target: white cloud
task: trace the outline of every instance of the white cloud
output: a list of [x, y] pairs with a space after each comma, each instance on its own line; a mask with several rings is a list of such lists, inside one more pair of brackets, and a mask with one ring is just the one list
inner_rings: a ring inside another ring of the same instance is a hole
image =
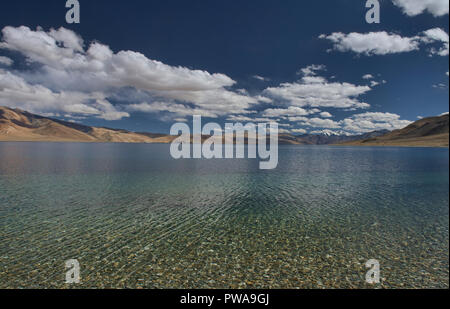
[[337, 32], [330, 35], [322, 35], [318, 37], [322, 39], [327, 39], [334, 43], [334, 49], [342, 52], [351, 51], [359, 54], [372, 55], [384, 55], [388, 54], [408, 52], [419, 49], [419, 43], [417, 38], [402, 37], [397, 34], [388, 33], [384, 31], [383, 32], [357, 33], [353, 32], [348, 34]]
[[382, 130], [391, 130], [400, 129], [405, 127], [412, 123], [411, 121], [405, 120], [401, 120], [399, 115], [390, 113], [368, 112], [369, 113], [356, 114], [349, 118], [340, 121], [340, 124], [343, 130], [350, 132], [357, 133], [365, 133], [373, 131]]
[[65, 48], [71, 49], [78, 52], [83, 52], [83, 48], [84, 44], [83, 39], [78, 35], [72, 31], [62, 27], [57, 30], [53, 29], [52, 28], [48, 34], [48, 35], [58, 42], [63, 43]]
[[316, 76], [305, 76], [301, 79], [303, 83], [308, 84], [322, 83], [326, 83], [326, 79], [324, 77]]
[[310, 111], [312, 110], [307, 110], [300, 107], [290, 106], [289, 108], [285, 109], [278, 108], [276, 109], [267, 109], [263, 112], [263, 116], [266, 117], [281, 117], [300, 116], [305, 116], [315, 112]]
[[433, 55], [447, 56], [449, 53], [449, 36], [445, 31], [439, 28], [434, 28], [423, 32], [413, 37], [403, 37], [398, 34], [388, 33], [384, 31], [380, 32], [360, 33], [354, 33], [345, 34], [340, 32], [329, 35], [320, 34], [319, 38], [328, 40], [334, 43], [333, 48], [338, 51], [343, 52], [349, 51], [369, 56], [376, 55], [383, 55], [410, 52], [420, 49], [421, 44], [427, 44], [441, 43], [444, 45], [438, 49], [434, 48], [430, 49], [430, 54]]
[[313, 118], [309, 118], [311, 119], [305, 119], [299, 123], [301, 125], [315, 128], [319, 128], [336, 129], [341, 128], [341, 127], [340, 123], [329, 119]]
[[210, 111], [202, 109], [190, 107], [183, 104], [179, 104], [171, 102], [153, 102], [149, 103], [145, 103], [133, 104], [127, 106], [127, 110], [131, 112], [157, 113], [163, 113], [165, 112], [172, 113], [177, 117], [182, 116], [186, 116], [199, 115], [205, 117], [213, 118], [217, 118], [219, 116]]
[[109, 47], [96, 42], [92, 43], [86, 52], [82, 47], [82, 40], [72, 31], [62, 28], [45, 32], [41, 30], [34, 31], [24, 26], [18, 28], [8, 27], [3, 28], [3, 40], [0, 47], [20, 52], [30, 60], [46, 65], [45, 69], [61, 71], [72, 74], [76, 74], [78, 78], [82, 78], [82, 74], [90, 74], [83, 79], [89, 81], [97, 80], [96, 87], [100, 82], [105, 86], [125, 87], [127, 86], [150, 91], [161, 90], [196, 91], [217, 89], [235, 84], [233, 80], [222, 74], [211, 74], [205, 71], [193, 70], [182, 67], [173, 67], [154, 60], [149, 59], [140, 53], [131, 51], [120, 51], [114, 54]]
[[273, 119], [260, 117], [256, 117], [252, 118], [247, 116], [239, 115], [232, 115], [228, 117], [227, 118], [228, 121], [241, 122], [261, 123], [269, 123], [274, 121]]
[[430, 54], [432, 55], [436, 54], [440, 56], [448, 56], [449, 54], [449, 35], [443, 30], [439, 28], [435, 28], [427, 30], [423, 34], [422, 41], [423, 41], [430, 44], [436, 42], [442, 42], [443, 46], [438, 49], [432, 48], [430, 50]]
[[301, 74], [305, 76], [313, 76], [317, 75], [317, 71], [326, 71], [326, 66], [324, 65], [317, 65], [313, 64], [299, 70], [298, 74]]
[[[256, 96], [252, 96], [245, 90], [232, 90], [236, 82], [224, 74], [214, 74], [204, 71], [172, 66], [148, 58], [140, 53], [129, 51], [114, 52], [107, 46], [97, 42], [86, 44], [81, 37], [72, 31], [62, 28], [46, 32], [41, 29], [34, 31], [26, 27], [4, 27], [0, 47], [22, 54], [29, 63], [36, 63], [35, 70], [17, 71], [12, 72], [0, 69], [0, 105], [22, 108], [31, 112], [63, 115], [67, 118], [81, 119], [87, 117], [95, 117], [110, 120], [116, 120], [130, 116], [131, 112], [157, 113], [161, 120], [171, 119], [186, 120], [190, 116], [195, 114], [210, 118], [227, 117], [228, 120], [254, 122], [269, 122], [277, 117], [315, 128], [332, 129], [345, 129], [354, 133], [367, 130], [371, 127], [382, 127], [383, 123], [366, 116], [346, 119], [347, 123], [322, 118], [332, 118], [331, 113], [317, 109], [323, 107], [357, 110], [371, 107], [359, 98], [370, 91], [371, 87], [342, 82], [329, 82], [325, 77], [319, 76], [320, 71], [326, 70], [325, 65], [311, 65], [301, 70], [302, 77], [298, 81], [268, 88]], [[442, 42], [442, 33], [434, 31], [423, 35], [431, 42]], [[252, 110], [260, 102], [277, 106], [260, 112]], [[384, 126], [391, 128], [404, 123], [398, 118], [384, 122]], [[307, 118], [313, 114], [320, 114], [320, 117]]]
[[387, 82], [384, 80], [380, 81], [376, 81], [374, 80], [375, 78], [374, 76], [370, 74], [367, 74], [362, 77], [365, 81], [366, 80], [370, 81], [370, 87], [372, 87], [372, 88], [377, 86], [381, 84], [380, 83], [384, 84]]
[[[264, 90], [264, 95], [277, 99], [290, 106], [301, 107], [309, 106], [314, 107], [354, 108], [367, 108], [371, 106], [364, 102], [359, 101], [358, 97], [366, 93], [372, 89], [368, 86], [359, 86], [348, 83], [328, 82], [326, 78], [318, 75], [318, 71], [326, 71], [325, 65], [310, 65], [300, 70], [300, 74], [305, 75], [295, 83], [283, 83], [276, 87], [270, 87]], [[303, 114], [294, 114], [288, 113], [288, 116], [300, 116]], [[313, 113], [320, 111], [317, 110]]]
[[409, 16], [415, 16], [423, 13], [427, 11], [432, 14], [436, 17], [445, 15], [449, 13], [449, 0], [393, 0], [393, 3], [398, 7], [402, 8], [403, 12]]
[[433, 88], [440, 89], [446, 89], [449, 87], [445, 84], [441, 83], [437, 84], [432, 85]]
[[331, 118], [333, 117], [332, 114], [331, 114], [328, 112], [323, 112], [319, 114], [321, 115], [320, 116], [323, 118]]
[[270, 79], [265, 77], [259, 76], [261, 75], [254, 75], [253, 78], [258, 80], [266, 82], [266, 81], [270, 81]]
[[257, 96], [255, 97], [258, 102], [269, 103], [273, 103], [273, 100], [269, 98], [262, 96]]
[[131, 116], [126, 112], [122, 112], [117, 110], [110, 102], [105, 99], [97, 99], [95, 102], [94, 106], [98, 108], [98, 109], [102, 111], [100, 118], [107, 120], [118, 120]]
[[291, 131], [292, 133], [301, 134], [307, 134], [307, 131], [304, 129], [292, 129]]
[[449, 41], [449, 36], [445, 31], [440, 28], [433, 28], [423, 32], [425, 36], [424, 40], [428, 39], [432, 41], [436, 41], [447, 42]]
[[[28, 62], [34, 62], [40, 64], [40, 69], [32, 73], [28, 72], [16, 73], [27, 83], [31, 85], [40, 85], [44, 88], [54, 89], [55, 93], [82, 93], [86, 100], [78, 103], [104, 111], [103, 117], [112, 119], [121, 116], [127, 117], [128, 113], [120, 112], [113, 115], [105, 105], [103, 101], [92, 100], [93, 94], [103, 100], [110, 96], [114, 96], [125, 89], [133, 89], [148, 100], [154, 100], [158, 102], [168, 102], [168, 111], [178, 104], [193, 104], [192, 111], [201, 110], [206, 115], [218, 116], [236, 113], [248, 113], [248, 109], [260, 101], [269, 102], [270, 98], [261, 97], [257, 99], [246, 94], [232, 91], [227, 88], [237, 83], [224, 74], [212, 74], [208, 72], [199, 70], [193, 70], [183, 67], [170, 66], [158, 61], [150, 59], [140, 53], [131, 51], [121, 51], [114, 53], [109, 47], [94, 41], [86, 50], [84, 40], [73, 31], [62, 28], [46, 32], [41, 29], [34, 31], [27, 27], [23, 26], [18, 28], [6, 27], [2, 30], [2, 37], [1, 48], [18, 52], [25, 56]], [[35, 101], [33, 110], [39, 110], [39, 106], [47, 103]], [[70, 100], [60, 104], [71, 105]], [[8, 105], [15, 104], [13, 99]]]
[[4, 56], [0, 56], [0, 65], [10, 66], [14, 63], [12, 59], [9, 58]]
[[278, 123], [278, 126], [281, 127], [292, 127], [292, 125], [288, 123]]
[[124, 117], [129, 117], [128, 113], [117, 110], [111, 103], [109, 103], [101, 93], [94, 93], [88, 94], [80, 92], [65, 91], [55, 92], [41, 85], [33, 85], [28, 83], [22, 78], [10, 72], [0, 71], [0, 105], [23, 109], [32, 112], [41, 113], [50, 113], [54, 111], [59, 111], [71, 114], [82, 115], [87, 115], [108, 120], [117, 120]]
[[289, 121], [298, 121], [298, 124], [305, 127], [315, 128], [319, 128], [322, 130], [317, 130], [310, 132], [313, 134], [322, 134], [326, 131], [330, 132], [330, 129], [338, 131], [332, 131], [340, 135], [353, 135], [366, 133], [381, 130], [394, 130], [403, 128], [411, 124], [411, 121], [401, 120], [399, 115], [388, 113], [381, 113], [369, 112], [367, 113], [357, 114], [340, 121], [334, 121], [330, 119], [311, 118], [303, 117], [294, 117]]
[[265, 93], [268, 95], [285, 101], [290, 105], [300, 107], [310, 106], [311, 107], [324, 107], [345, 108], [349, 108], [353, 107], [358, 108], [368, 108], [370, 105], [359, 100], [358, 97], [370, 91], [372, 89], [367, 86], [359, 86], [348, 83], [328, 82], [323, 78], [319, 77], [314, 81], [303, 79], [294, 83], [284, 83], [277, 87], [266, 88]]
[[308, 120], [308, 118], [304, 116], [292, 116], [288, 117], [288, 119], [290, 122], [303, 122]]
[[[292, 131], [288, 129], [278, 128], [278, 133], [281, 134], [290, 134], [291, 132]], [[270, 128], [268, 131], [270, 132]]]
[[[406, 120], [402, 120], [399, 115], [390, 113], [372, 112], [368, 112], [366, 113], [357, 114], [340, 121], [336, 121], [331, 119], [326, 119], [315, 117], [309, 118], [305, 116], [290, 116], [286, 118], [290, 121], [288, 122], [294, 123], [302, 128], [291, 129], [292, 133], [306, 134], [308, 128], [312, 128], [316, 130], [309, 132], [312, 134], [327, 134], [331, 132], [335, 132], [332, 134], [345, 135], [354, 135], [366, 133], [374, 131], [385, 130], [389, 130], [390, 131], [403, 128], [411, 124], [413, 122]], [[242, 122], [263, 122], [267, 123], [271, 121], [271, 117], [261, 118], [254, 118], [240, 115], [236, 116], [229, 116], [227, 120]], [[286, 109], [282, 114], [281, 109], [279, 113], [274, 113], [273, 116], [279, 115], [282, 119], [286, 114]], [[322, 112], [328, 114], [324, 116], [333, 116], [326, 112]], [[272, 109], [271, 112], [278, 110]]]

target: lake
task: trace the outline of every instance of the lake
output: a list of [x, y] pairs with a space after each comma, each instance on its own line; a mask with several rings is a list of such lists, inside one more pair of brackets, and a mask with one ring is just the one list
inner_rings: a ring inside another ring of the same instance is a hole
[[[0, 143], [0, 288], [345, 288], [449, 288], [449, 150], [434, 148], [369, 148], [318, 146], [279, 146], [279, 166], [274, 170], [259, 170], [259, 160], [246, 159], [220, 160], [175, 160], [170, 157], [169, 145], [46, 143]], [[81, 284], [74, 286], [65, 285], [65, 260], [78, 259], [81, 269]], [[382, 283], [374, 286], [365, 283], [366, 261], [371, 259], [379, 260]]]

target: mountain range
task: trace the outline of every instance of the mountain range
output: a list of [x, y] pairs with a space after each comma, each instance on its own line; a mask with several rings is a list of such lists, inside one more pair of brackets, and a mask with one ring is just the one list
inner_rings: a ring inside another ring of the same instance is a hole
[[297, 136], [289, 134], [280, 134], [279, 138], [280, 144], [289, 144], [312, 145], [323, 145], [336, 144], [345, 142], [349, 142], [363, 140], [370, 138], [381, 136], [390, 132], [391, 131], [385, 130], [375, 131], [368, 133], [360, 135], [340, 135], [336, 134], [326, 131], [320, 134], [306, 134]]
[[447, 114], [441, 116], [422, 119], [413, 123], [405, 128], [387, 133], [381, 136], [364, 139], [357, 141], [347, 142], [342, 145], [365, 146], [395, 146], [438, 147], [449, 147], [449, 115]]
[[[40, 116], [18, 109], [13, 109], [5, 107], [0, 107], [0, 141], [32, 141], [51, 142], [104, 142], [127, 143], [170, 143], [177, 137], [163, 134], [133, 132], [125, 130], [94, 127]], [[449, 115], [422, 119], [401, 130], [392, 131], [382, 130], [354, 136], [338, 135], [330, 131], [325, 131], [321, 134], [307, 134], [303, 135], [279, 134], [279, 143], [287, 145], [327, 145], [332, 144], [336, 145], [371, 146], [425, 146], [448, 147], [449, 127]], [[203, 141], [209, 136], [202, 136]]]
[[40, 141], [63, 142], [107, 142], [130, 143], [168, 143], [172, 141], [174, 137], [161, 134], [143, 134], [117, 129], [91, 127], [83, 125], [40, 116], [18, 109], [12, 109], [5, 107], [0, 107], [0, 141]]

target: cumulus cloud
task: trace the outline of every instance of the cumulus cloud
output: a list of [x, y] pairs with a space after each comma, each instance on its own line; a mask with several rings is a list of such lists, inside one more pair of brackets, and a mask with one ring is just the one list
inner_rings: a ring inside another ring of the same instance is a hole
[[297, 74], [307, 76], [313, 76], [317, 75], [317, 72], [320, 71], [324, 71], [326, 70], [326, 66], [324, 65], [317, 65], [313, 64], [301, 69], [300, 70]]
[[11, 66], [13, 64], [13, 60], [9, 58], [4, 56], [0, 56], [0, 65]]
[[322, 118], [331, 118], [333, 117], [332, 114], [331, 114], [328, 112], [321, 112], [320, 115]]
[[261, 96], [257, 96], [255, 97], [258, 102], [267, 103], [273, 103], [273, 100], [272, 99], [259, 95]]
[[88, 94], [74, 91], [67, 91], [55, 92], [41, 85], [34, 85], [30, 84], [20, 77], [10, 72], [0, 70], [0, 105], [21, 108], [31, 112], [51, 114], [52, 111], [59, 111], [72, 114], [88, 115], [108, 120], [117, 120], [130, 115], [128, 113], [117, 110], [111, 103], [107, 101], [103, 94], [99, 93], [92, 93]]
[[307, 134], [307, 131], [304, 129], [292, 129], [291, 131], [292, 133], [301, 134]]
[[341, 126], [340, 123], [329, 119], [315, 118], [308, 118], [310, 119], [305, 119], [299, 123], [302, 125], [314, 128], [316, 128], [338, 129], [342, 127]]
[[289, 108], [285, 109], [281, 108], [271, 109], [267, 109], [263, 112], [263, 116], [266, 117], [280, 117], [299, 116], [304, 116], [309, 115], [313, 113], [315, 113], [315, 111], [309, 110], [304, 109], [300, 107], [290, 106]]
[[82, 48], [82, 40], [73, 32], [63, 28], [46, 32], [42, 30], [34, 31], [27, 27], [22, 26], [18, 28], [6, 27], [2, 31], [3, 41], [0, 45], [3, 48], [20, 52], [30, 60], [44, 65], [47, 71], [55, 70], [74, 75], [79, 79], [83, 79], [83, 74], [88, 75], [84, 77], [84, 82], [97, 80], [96, 85], [102, 84], [103, 88], [112, 86], [119, 87], [128, 86], [151, 91], [158, 90], [162, 91], [166, 90], [191, 91], [211, 90], [235, 84], [233, 80], [224, 74], [211, 74], [205, 71], [193, 70], [182, 67], [173, 67], [154, 60], [149, 59], [140, 53], [131, 51], [121, 51], [114, 54], [109, 47], [96, 42], [92, 43], [86, 52]]
[[411, 121], [405, 120], [401, 120], [399, 114], [368, 112], [366, 113], [357, 114], [340, 121], [334, 121], [330, 119], [299, 117], [292, 117], [290, 121], [297, 121], [298, 125], [311, 128], [320, 128], [321, 130], [316, 130], [311, 132], [312, 134], [317, 133], [323, 134], [323, 130], [335, 130], [334, 133], [341, 135], [353, 135], [366, 133], [379, 130], [394, 130], [403, 128], [411, 124]]
[[259, 117], [254, 117], [254, 118], [246, 116], [240, 115], [232, 115], [228, 117], [227, 118], [228, 121], [241, 122], [261, 123], [268, 123], [273, 122], [273, 119], [269, 118]]
[[381, 31], [383, 32], [358, 33], [354, 32], [347, 34], [339, 32], [332, 33], [331, 35], [322, 35], [318, 38], [329, 40], [334, 43], [334, 49], [342, 52], [351, 51], [359, 54], [372, 55], [384, 55], [388, 54], [408, 52], [419, 49], [419, 43], [417, 38], [401, 37], [400, 35]]
[[427, 11], [432, 14], [436, 17], [445, 15], [449, 13], [449, 0], [393, 0], [394, 4], [399, 7], [402, 8], [403, 12], [409, 16], [416, 16], [423, 13]]
[[390, 130], [390, 131], [403, 128], [407, 126], [413, 122], [406, 120], [401, 120], [399, 115], [390, 113], [368, 112], [369, 113], [356, 114], [349, 118], [340, 121], [341, 128], [347, 132], [360, 133], [365, 133], [373, 131], [382, 130]]
[[343, 135], [348, 135], [346, 136], [353, 135], [349, 133], [341, 130], [336, 130], [324, 129], [322, 130], [315, 130], [310, 132], [311, 134], [315, 134], [331, 136], [336, 135], [336, 136]]
[[97, 99], [93, 105], [94, 107], [98, 108], [99, 111], [101, 111], [101, 115], [97, 117], [107, 120], [118, 120], [130, 116], [127, 112], [119, 111], [108, 101], [105, 99]]
[[[170, 66], [158, 61], [150, 59], [140, 53], [132, 51], [120, 51], [115, 53], [107, 46], [97, 42], [91, 43], [87, 48], [82, 38], [73, 31], [63, 28], [57, 30], [53, 29], [47, 32], [41, 29], [33, 30], [25, 26], [17, 27], [5, 27], [2, 31], [2, 40], [0, 44], [0, 48], [16, 51], [26, 57], [27, 62], [39, 64], [39, 70], [32, 72], [17, 72], [24, 82], [32, 87], [39, 87], [46, 88], [55, 95], [75, 93], [84, 98], [76, 103], [103, 111], [103, 118], [113, 119], [122, 116], [127, 118], [128, 112], [118, 112], [112, 115], [111, 107], [104, 104], [107, 97], [116, 95], [125, 89], [133, 89], [149, 99], [155, 99], [159, 102], [169, 102], [168, 109], [173, 110], [172, 106], [179, 106], [183, 111], [183, 104], [193, 104], [192, 111], [198, 110], [203, 111], [205, 115], [213, 115], [218, 116], [233, 113], [246, 113], [248, 108], [258, 103], [258, 99], [227, 89], [237, 83], [229, 77], [223, 74], [212, 74], [208, 72], [199, 70], [193, 70], [183, 67]], [[9, 96], [8, 106], [22, 104], [21, 98]], [[37, 110], [39, 106], [46, 105], [46, 101], [36, 101], [33, 110]], [[71, 105], [72, 99], [58, 105], [60, 109], [64, 105]], [[70, 110], [70, 106], [64, 108]]]
[[359, 101], [357, 97], [369, 91], [371, 87], [365, 86], [359, 86], [348, 83], [326, 83], [328, 82], [310, 84], [298, 82], [299, 83], [286, 83], [282, 84], [278, 87], [272, 88], [267, 88], [265, 91], [271, 95], [286, 101], [295, 106], [302, 107], [308, 106], [317, 107], [352, 108], [350, 107], [363, 108], [367, 108], [371, 106], [366, 103]]
[[384, 31], [380, 32], [360, 33], [355, 32], [347, 34], [339, 32], [333, 33], [330, 35], [321, 34], [319, 38], [328, 40], [332, 42], [334, 50], [342, 52], [352, 52], [368, 56], [393, 54], [409, 52], [419, 50], [422, 44], [428, 45], [429, 44], [440, 43], [444, 45], [438, 49], [432, 48], [429, 54], [434, 55], [447, 56], [449, 48], [449, 36], [445, 31], [439, 28], [434, 28], [423, 32], [413, 37], [403, 37], [399, 34], [389, 33]]
[[374, 79], [374, 76], [370, 74], [367, 74], [362, 77], [362, 78], [367, 80]]
[[[35, 30], [23, 27], [4, 27], [0, 48], [19, 53], [32, 65], [26, 70], [19, 71], [11, 69], [12, 59], [1, 57], [0, 62], [7, 67], [0, 70], [0, 105], [22, 108], [31, 112], [49, 115], [63, 115], [67, 118], [78, 119], [93, 117], [109, 120], [121, 119], [135, 112], [151, 113], [157, 115], [162, 120], [186, 121], [189, 116], [196, 115], [213, 118], [225, 118], [231, 121], [254, 122], [289, 121], [313, 128], [343, 130], [358, 132], [381, 127], [390, 129], [406, 123], [397, 117], [382, 121], [376, 120], [373, 115], [349, 118], [343, 121], [334, 121], [331, 114], [321, 108], [363, 109], [371, 107], [360, 98], [371, 90], [370, 86], [328, 80], [319, 74], [327, 69], [324, 65], [310, 65], [300, 70], [301, 76], [298, 81], [268, 88], [253, 97], [245, 90], [233, 90], [236, 82], [226, 75], [165, 64], [134, 51], [122, 51], [114, 52], [106, 45], [97, 42], [87, 43], [75, 32], [63, 28], [46, 31], [39, 28]], [[442, 43], [445, 36], [437, 30], [423, 33], [419, 41], [424, 44]], [[271, 108], [259, 111], [255, 108], [258, 103], [270, 104]], [[286, 127], [290, 124], [279, 124]]]
[[428, 30], [423, 33], [422, 41], [429, 44], [437, 42], [442, 42], [443, 46], [438, 49], [434, 48], [430, 48], [430, 53], [431, 55], [448, 56], [449, 54], [449, 35], [443, 30], [439, 28], [434, 28]]
[[[360, 86], [349, 83], [329, 82], [323, 77], [317, 75], [316, 70], [309, 67], [301, 70], [305, 76], [298, 81], [293, 83], [284, 83], [276, 87], [272, 87], [265, 89], [264, 93], [268, 96], [276, 98], [283, 101], [290, 106], [303, 107], [322, 107], [345, 108], [368, 108], [370, 105], [359, 100], [358, 97], [372, 90], [369, 86]], [[324, 70], [323, 65], [319, 69]]]
[[147, 103], [143, 103], [135, 104], [131, 104], [127, 106], [127, 110], [133, 112], [156, 113], [173, 113], [176, 117], [185, 116], [200, 115], [204, 117], [216, 118], [218, 115], [213, 113], [210, 111], [194, 107], [191, 107], [187, 105], [170, 102], [155, 102]]

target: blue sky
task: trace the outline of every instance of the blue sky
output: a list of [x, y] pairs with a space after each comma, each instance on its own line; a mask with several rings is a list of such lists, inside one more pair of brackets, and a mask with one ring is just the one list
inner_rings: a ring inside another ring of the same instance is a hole
[[365, 1], [353, 0], [329, 0], [303, 1], [293, 0], [227, 1], [205, 0], [181, 1], [127, 1], [81, 0], [81, 24], [66, 24], [64, 1], [2, 1], [0, 12], [0, 105], [20, 108], [44, 115], [91, 125], [128, 129], [133, 131], [168, 132], [173, 123], [179, 121], [191, 122], [193, 113], [203, 115], [206, 121], [225, 122], [241, 121], [265, 122], [270, 120], [279, 122], [283, 130], [296, 134], [320, 132], [326, 130], [349, 134], [369, 132], [378, 129], [400, 128], [421, 117], [439, 115], [448, 111], [449, 100], [448, 85], [448, 0], [381, 0], [381, 24], [367, 24]]

